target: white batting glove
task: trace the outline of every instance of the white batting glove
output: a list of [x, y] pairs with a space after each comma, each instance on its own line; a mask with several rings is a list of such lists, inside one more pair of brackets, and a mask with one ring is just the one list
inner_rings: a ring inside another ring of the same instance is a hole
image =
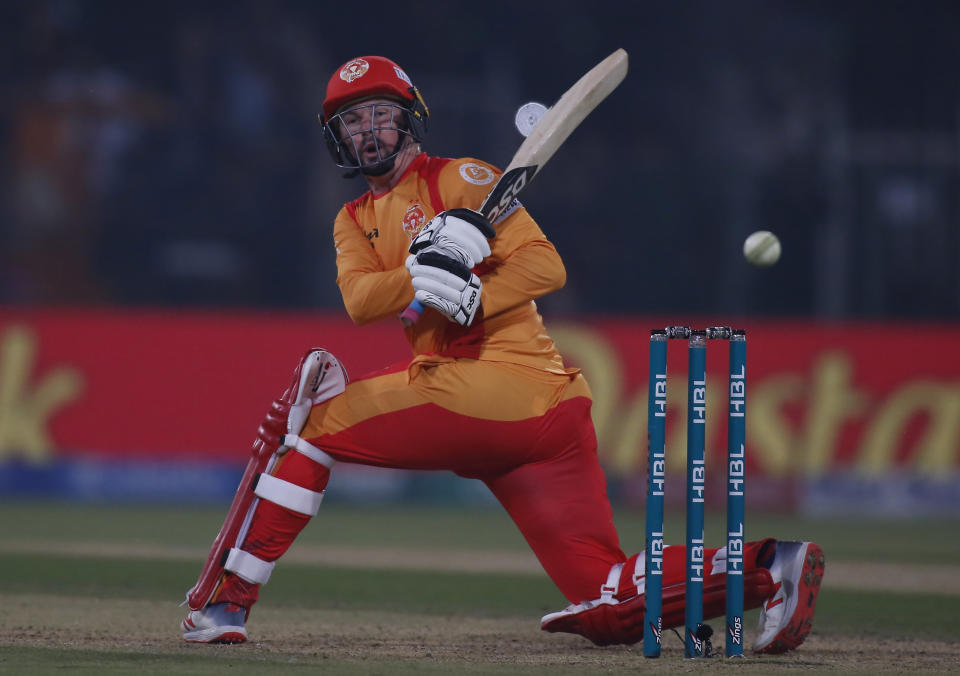
[[425, 225], [411, 243], [408, 251], [412, 254], [418, 254], [430, 250], [449, 256], [467, 267], [472, 268], [492, 252], [487, 238], [495, 236], [495, 232], [488, 220], [479, 213], [470, 209], [458, 208], [441, 212]]
[[482, 283], [478, 276], [470, 271], [465, 265], [454, 259], [429, 249], [417, 256], [411, 256], [407, 260], [416, 299], [426, 306], [434, 308], [451, 320], [463, 326], [470, 326], [481, 304]]

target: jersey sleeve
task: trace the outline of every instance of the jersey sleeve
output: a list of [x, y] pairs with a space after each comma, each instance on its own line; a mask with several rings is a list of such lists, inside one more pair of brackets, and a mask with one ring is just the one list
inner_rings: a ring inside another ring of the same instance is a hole
[[346, 309], [352, 320], [359, 325], [368, 324], [383, 318], [397, 315], [414, 299], [414, 293], [409, 274], [404, 266], [390, 270], [385, 270], [382, 261], [368, 241], [348, 208], [344, 207], [339, 213], [334, 223], [334, 240], [336, 248], [337, 280]]
[[490, 269], [479, 274], [483, 282], [482, 295], [483, 314], [488, 317], [521, 304], [534, 300], [563, 287], [566, 281], [566, 271], [560, 255], [525, 209], [520, 206], [497, 227], [497, 235], [491, 242], [492, 254], [487, 260]]
[[439, 176], [438, 185], [441, 192], [445, 209], [460, 208], [467, 208], [478, 210], [484, 199], [496, 183], [502, 172], [494, 166], [473, 158], [462, 158], [450, 162], [444, 166]]
[[[483, 282], [482, 301], [484, 316], [490, 316], [543, 296], [564, 286], [566, 279], [566, 271], [558, 252], [526, 210], [515, 200], [503, 218], [494, 225], [497, 235], [490, 241], [492, 254], [476, 269]], [[499, 169], [474, 158], [463, 158], [449, 163], [440, 174], [439, 186], [442, 192], [445, 208], [465, 207], [477, 209], [495, 184], [501, 173]]]

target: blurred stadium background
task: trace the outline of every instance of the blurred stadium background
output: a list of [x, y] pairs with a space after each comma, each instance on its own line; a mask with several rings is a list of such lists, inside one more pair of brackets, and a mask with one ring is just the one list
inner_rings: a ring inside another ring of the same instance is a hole
[[[408, 353], [397, 325], [356, 328], [346, 319], [336, 286], [330, 224], [339, 206], [365, 189], [361, 179], [343, 180], [328, 159], [316, 120], [326, 81], [337, 66], [358, 54], [387, 54], [407, 69], [431, 107], [430, 153], [507, 162], [521, 139], [512, 126], [516, 107], [532, 99], [550, 104], [577, 76], [619, 46], [631, 53], [629, 78], [571, 138], [523, 199], [565, 258], [569, 285], [538, 304], [568, 359], [584, 367], [595, 391], [601, 450], [616, 503], [638, 506], [644, 486], [646, 331], [668, 323], [743, 325], [750, 335], [748, 452], [753, 505], [807, 515], [960, 516], [960, 78], [960, 5], [954, 2], [644, 2], [421, 3], [11, 1], [0, 4], [0, 461], [0, 497], [225, 504], [234, 490], [255, 426], [305, 348], [318, 343], [336, 352], [356, 375], [401, 359]], [[343, 467], [334, 476], [328, 500], [490, 502], [477, 486], [454, 478]], [[773, 269], [751, 268], [741, 257], [742, 240], [756, 229], [776, 231], [785, 253]], [[724, 364], [711, 361], [714, 402], [722, 398]], [[674, 393], [682, 394], [685, 366], [677, 348]], [[713, 454], [722, 451], [722, 429], [716, 428]], [[670, 424], [680, 446], [682, 423]]]

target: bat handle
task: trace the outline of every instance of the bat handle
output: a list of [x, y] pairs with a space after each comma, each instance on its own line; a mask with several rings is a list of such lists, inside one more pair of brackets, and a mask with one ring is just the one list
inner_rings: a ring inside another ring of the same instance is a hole
[[414, 299], [400, 315], [400, 318], [403, 325], [409, 327], [416, 323], [424, 309], [424, 306], [418, 300]]

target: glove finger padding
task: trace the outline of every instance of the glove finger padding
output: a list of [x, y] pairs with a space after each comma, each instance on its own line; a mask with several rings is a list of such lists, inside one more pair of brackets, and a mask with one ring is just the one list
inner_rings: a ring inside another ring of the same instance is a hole
[[416, 278], [415, 287], [419, 300], [419, 294], [427, 294], [435, 296], [450, 303], [456, 303], [460, 302], [462, 291], [469, 282], [461, 282], [458, 277], [455, 285], [448, 284], [445, 280], [441, 280], [433, 276], [428, 273], [424, 273]]
[[434, 250], [430, 250], [417, 255], [414, 262], [410, 267], [411, 275], [415, 277], [417, 272], [430, 274], [445, 279], [450, 279], [451, 283], [456, 284], [451, 278], [458, 278], [462, 283], [468, 281], [472, 273], [468, 267], [459, 261]]
[[491, 254], [491, 248], [487, 239], [477, 228], [463, 220], [453, 217], [447, 217], [445, 226], [442, 231], [438, 233], [437, 240], [433, 246], [442, 252], [462, 250], [470, 256], [471, 260], [462, 261], [467, 267], [471, 268]]
[[474, 226], [487, 239], [495, 237], [496, 232], [490, 223], [488, 219], [479, 212], [472, 209], [464, 208], [454, 208], [446, 211], [445, 214], [455, 217]]
[[467, 326], [471, 324], [480, 306], [482, 283], [477, 275], [473, 274], [467, 267], [458, 261], [433, 251], [427, 251], [416, 257], [416, 261], [409, 266], [416, 299], [426, 306], [432, 307], [460, 325]]
[[[452, 300], [451, 293], [459, 294], [471, 279], [472, 273], [464, 266], [448, 258], [443, 258], [456, 264], [457, 268], [456, 272], [452, 272], [445, 268], [430, 264], [415, 263], [410, 269], [412, 279], [415, 290], [427, 290], [438, 294]], [[446, 291], [440, 289], [450, 289]]]
[[452, 258], [470, 269], [491, 253], [488, 238], [495, 236], [495, 232], [488, 220], [479, 213], [469, 209], [459, 208], [442, 212], [433, 218], [415, 237], [409, 248], [409, 252], [415, 254], [433, 250]]

